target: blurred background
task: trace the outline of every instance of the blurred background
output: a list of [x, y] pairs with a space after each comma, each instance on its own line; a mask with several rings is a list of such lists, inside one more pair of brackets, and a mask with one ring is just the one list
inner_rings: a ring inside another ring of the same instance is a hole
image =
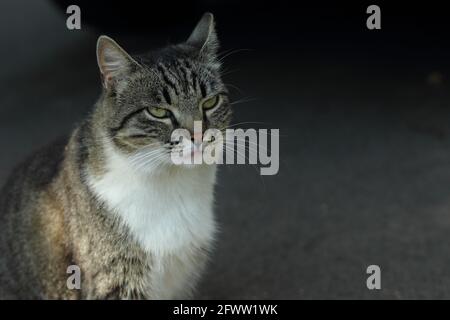
[[[444, 5], [429, 1], [415, 6], [408, 1], [380, 2], [382, 30], [369, 31], [366, 27], [366, 9], [372, 2], [348, 3], [325, 1], [315, 4], [290, 5], [282, 1], [193, 1], [156, 3], [130, 0], [123, 2], [99, 1], [1, 0], [0, 5], [0, 142], [2, 150], [0, 161], [0, 183], [4, 182], [11, 169], [32, 151], [71, 131], [94, 104], [101, 90], [95, 56], [96, 39], [101, 33], [111, 36], [130, 52], [137, 53], [186, 39], [204, 11], [215, 13], [224, 58], [225, 80], [230, 86], [235, 111], [234, 122], [259, 122], [247, 126], [280, 129], [280, 171], [276, 176], [260, 176], [258, 168], [248, 165], [222, 166], [217, 189], [217, 213], [221, 231], [211, 263], [198, 291], [197, 299], [391, 299], [450, 298], [450, 65], [449, 24]], [[372, 264], [380, 265], [382, 273], [382, 290], [369, 291], [366, 286], [366, 267]], [[73, 3], [81, 7], [81, 30], [68, 30], [66, 8]]]

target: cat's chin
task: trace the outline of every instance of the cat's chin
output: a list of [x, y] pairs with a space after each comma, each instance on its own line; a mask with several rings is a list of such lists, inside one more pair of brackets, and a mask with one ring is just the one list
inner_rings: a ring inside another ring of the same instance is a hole
[[180, 168], [190, 169], [194, 169], [208, 166], [211, 166], [204, 163], [200, 164], [186, 163], [188, 164], [173, 164], [173, 166]]
[[184, 171], [188, 171], [195, 170], [211, 168], [215, 167], [215, 164], [211, 165], [204, 163], [199, 164], [189, 163], [176, 164], [171, 162], [167, 162], [163, 164], [158, 166], [145, 169], [145, 167], [141, 172], [145, 174], [147, 174], [151, 176], [156, 175], [163, 175], [168, 173], [171, 174], [178, 172], [180, 173]]

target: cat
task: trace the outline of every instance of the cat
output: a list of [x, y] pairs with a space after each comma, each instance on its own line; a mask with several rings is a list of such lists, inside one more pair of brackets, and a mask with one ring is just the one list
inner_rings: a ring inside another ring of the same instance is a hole
[[[102, 93], [89, 115], [77, 126], [68, 139], [62, 139], [34, 154], [14, 171], [2, 191], [0, 202], [0, 298], [15, 299], [179, 299], [192, 297], [196, 285], [208, 259], [215, 238], [216, 226], [213, 210], [213, 194], [216, 177], [216, 166], [207, 164], [175, 165], [170, 161], [170, 152], [176, 148], [190, 148], [188, 139], [171, 142], [171, 132], [180, 127], [192, 132], [194, 121], [202, 121], [203, 129], [214, 128], [223, 129], [230, 124], [232, 113], [226, 87], [221, 78], [220, 63], [217, 51], [219, 46], [213, 15], [206, 12], [196, 26], [187, 41], [142, 55], [131, 56], [110, 37], [100, 36], [97, 43], [97, 60], [101, 77]], [[81, 273], [80, 289], [69, 288], [67, 268], [73, 265], [78, 266]], [[203, 140], [204, 145], [217, 143], [212, 140]]]

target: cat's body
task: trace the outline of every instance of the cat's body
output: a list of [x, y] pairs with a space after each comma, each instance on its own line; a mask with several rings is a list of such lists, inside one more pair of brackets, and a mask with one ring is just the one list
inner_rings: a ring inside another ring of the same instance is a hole
[[[228, 124], [230, 114], [225, 96], [208, 112], [187, 101], [202, 101], [216, 91], [224, 92], [219, 81], [214, 86], [206, 81], [206, 73], [218, 79], [209, 63], [216, 62], [205, 54], [205, 45], [215, 45], [212, 16], [205, 14], [190, 39], [192, 44], [204, 37], [202, 46], [177, 46], [171, 59], [153, 61], [145, 66], [142, 59], [139, 64], [108, 39], [99, 40], [99, 63], [104, 81], [105, 91], [90, 116], [73, 133], [68, 141], [62, 141], [39, 152], [17, 169], [6, 185], [1, 196], [0, 232], [0, 298], [93, 299], [168, 299], [189, 297], [205, 264], [215, 233], [213, 210], [213, 192], [216, 170], [212, 165], [176, 166], [168, 161], [168, 150], [184, 143], [167, 143], [171, 132], [176, 126], [192, 130], [192, 121], [199, 117], [211, 126]], [[77, 290], [67, 287], [68, 269], [72, 265], [79, 266], [81, 273], [81, 288]], [[163, 101], [168, 111], [151, 107], [150, 113], [139, 104], [149, 101]], [[149, 70], [167, 85], [158, 87], [149, 75]], [[186, 76], [185, 82], [176, 78], [176, 71]], [[201, 55], [193, 55], [199, 48]], [[219, 122], [215, 117], [222, 115]]]
[[[6, 256], [11, 259], [9, 265], [1, 265], [1, 277], [2, 289], [13, 289], [8, 292], [18, 298], [157, 298], [162, 299], [187, 297], [204, 264], [214, 230], [212, 211], [212, 190], [215, 171], [213, 167], [203, 167], [186, 170], [174, 168], [174, 172], [138, 177], [130, 173], [130, 168], [116, 168], [99, 179], [89, 178], [90, 188], [81, 179], [78, 165], [83, 155], [78, 142], [80, 133], [76, 131], [66, 149], [61, 142], [41, 151], [19, 169], [20, 175], [4, 187], [7, 211], [2, 214], [1, 262], [7, 262]], [[69, 265], [78, 265], [82, 273], [81, 290], [68, 290], [66, 283], [69, 276], [66, 272]], [[191, 184], [196, 182], [204, 194], [193, 196], [193, 192], [200, 191]], [[26, 187], [25, 199], [16, 197]], [[36, 172], [42, 172], [42, 167], [50, 169], [37, 177]], [[2, 285], [12, 281], [11, 285]]]

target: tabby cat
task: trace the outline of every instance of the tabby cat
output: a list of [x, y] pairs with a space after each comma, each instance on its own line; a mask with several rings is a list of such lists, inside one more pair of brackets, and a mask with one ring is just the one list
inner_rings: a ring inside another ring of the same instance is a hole
[[[203, 269], [215, 235], [215, 220], [213, 214], [213, 195], [216, 173], [215, 165], [176, 165], [171, 161], [170, 152], [184, 142], [173, 142], [170, 135], [177, 127], [193, 131], [194, 121], [202, 121], [204, 131], [209, 128], [224, 128], [230, 123], [231, 111], [226, 88], [220, 77], [220, 62], [217, 56], [218, 42], [212, 14], [206, 13], [201, 19], [187, 41], [140, 56], [131, 56], [109, 37], [101, 36], [97, 43], [97, 57], [103, 88], [101, 96], [87, 118], [79, 124], [68, 139], [59, 141], [38, 152], [17, 168], [2, 191], [0, 202], [0, 297], [27, 299], [168, 299], [189, 298]], [[67, 285], [70, 265], [77, 265], [81, 273], [81, 287], [75, 290]], [[211, 139], [202, 141], [204, 145], [217, 143]]]

